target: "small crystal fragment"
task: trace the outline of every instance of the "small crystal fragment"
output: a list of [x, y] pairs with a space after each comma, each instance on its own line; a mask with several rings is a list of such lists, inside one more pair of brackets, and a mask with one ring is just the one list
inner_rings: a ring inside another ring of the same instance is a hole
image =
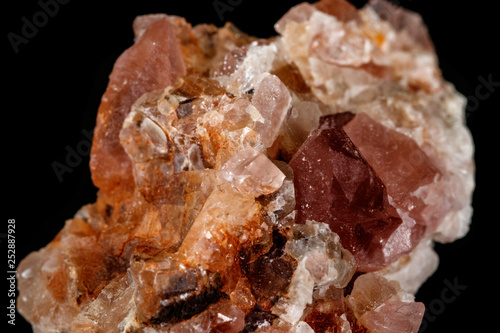
[[389, 281], [375, 273], [369, 273], [360, 276], [355, 280], [353, 289], [348, 299], [348, 304], [353, 311], [358, 321], [371, 332], [417, 332], [424, 314], [425, 306], [421, 303], [417, 302], [413, 302], [413, 296], [404, 292], [396, 281]]
[[256, 78], [260, 83], [255, 87], [255, 91], [252, 100], [252, 104], [256, 107], [262, 118], [263, 119], [256, 123], [255, 130], [261, 135], [261, 139], [263, 142], [265, 148], [270, 147], [277, 137], [282, 124], [291, 106], [292, 99], [285, 85], [274, 75], [265, 74], [261, 77]]
[[371, 332], [384, 333], [414, 332], [418, 332], [425, 310], [425, 306], [421, 303], [412, 303], [396, 301], [388, 301], [374, 310], [366, 312], [358, 321]]
[[218, 174], [219, 177], [230, 184], [243, 193], [249, 193], [257, 197], [261, 195], [271, 194], [277, 190], [282, 186], [285, 175], [263, 154], [258, 152], [252, 148], [247, 148], [234, 154], [222, 167]]

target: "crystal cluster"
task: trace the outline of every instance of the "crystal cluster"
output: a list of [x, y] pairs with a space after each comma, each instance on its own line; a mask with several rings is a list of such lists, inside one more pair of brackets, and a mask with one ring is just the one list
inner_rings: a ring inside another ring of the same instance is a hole
[[267, 40], [248, 36], [229, 23], [220, 28], [207, 24], [192, 26], [181, 17], [162, 14], [138, 16], [133, 23], [136, 42], [117, 59], [98, 112], [90, 164], [94, 184], [99, 188], [97, 202], [82, 207], [48, 246], [26, 257], [19, 266], [19, 310], [37, 332], [296, 332], [417, 332], [425, 309], [422, 303], [414, 302], [414, 294], [437, 267], [438, 261], [433, 242], [450, 242], [466, 235], [472, 210], [470, 204], [474, 183], [473, 143], [464, 122], [464, 99], [441, 75], [432, 42], [419, 15], [394, 6], [383, 0], [372, 0], [359, 10], [344, 0], [322, 0], [314, 4], [302, 3], [292, 8], [274, 25], [278, 35]]

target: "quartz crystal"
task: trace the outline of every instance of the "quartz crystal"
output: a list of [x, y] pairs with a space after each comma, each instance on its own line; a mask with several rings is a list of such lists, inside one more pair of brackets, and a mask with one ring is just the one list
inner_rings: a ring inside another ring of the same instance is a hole
[[419, 15], [381, 0], [372, 0], [360, 10], [345, 0], [322, 0], [313, 4], [303, 3], [288, 9], [274, 27], [278, 35], [265, 40], [247, 35], [229, 23], [219, 28], [210, 24], [191, 25], [181, 17], [164, 14], [141, 15], [133, 21], [134, 44], [117, 59], [98, 111], [90, 162], [93, 182], [99, 189], [96, 202], [83, 206], [46, 247], [28, 255], [18, 266], [19, 312], [32, 324], [34, 332], [262, 332], [417, 332], [426, 308], [414, 300], [414, 294], [437, 267], [439, 259], [433, 249], [434, 242], [451, 242], [467, 234], [471, 213], [471, 195], [474, 188], [473, 142], [464, 122], [465, 99], [441, 75], [433, 44]]

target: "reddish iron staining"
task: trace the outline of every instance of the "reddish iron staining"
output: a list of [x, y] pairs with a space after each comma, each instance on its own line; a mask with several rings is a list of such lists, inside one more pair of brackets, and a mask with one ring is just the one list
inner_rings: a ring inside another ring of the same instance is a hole
[[136, 43], [127, 50], [117, 59], [106, 90], [99, 108], [94, 134], [90, 165], [94, 184], [103, 191], [111, 191], [118, 186], [124, 189], [133, 189], [133, 177], [130, 160], [123, 149], [119, 141], [119, 134], [124, 120], [134, 102], [143, 94], [152, 90], [164, 88], [174, 83], [177, 77], [186, 73], [182, 56], [170, 22], [166, 19], [161, 19], [152, 23], [139, 38]]
[[57, 302], [63, 302], [67, 296], [67, 291], [66, 293], [67, 288], [68, 278], [69, 278], [67, 270], [62, 269], [50, 274], [47, 278], [47, 288]]
[[275, 75], [282, 81], [286, 84], [288, 88], [295, 92], [299, 94], [306, 94], [311, 93], [310, 87], [304, 79], [300, 73], [297, 67], [293, 64], [288, 64], [281, 67], [271, 73]]

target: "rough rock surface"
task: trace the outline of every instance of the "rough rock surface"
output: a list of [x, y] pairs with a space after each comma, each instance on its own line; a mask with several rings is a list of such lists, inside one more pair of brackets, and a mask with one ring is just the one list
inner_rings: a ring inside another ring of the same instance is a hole
[[380, 332], [417, 332], [425, 310], [423, 304], [414, 301], [414, 293], [439, 264], [432, 243], [453, 241], [467, 234], [471, 213], [471, 195], [474, 188], [473, 142], [464, 122], [465, 99], [442, 78], [432, 42], [419, 15], [379, 0], [372, 0], [360, 10], [344, 0], [322, 0], [314, 4], [302, 3], [290, 9], [274, 26], [279, 35], [266, 40], [248, 36], [229, 23], [220, 28], [206, 24], [192, 26], [182, 18], [163, 14], [140, 16], [133, 23], [135, 43], [118, 58], [97, 115], [90, 165], [94, 183], [99, 189], [97, 201], [81, 208], [48, 246], [27, 256], [19, 266], [19, 311], [32, 324], [35, 332]]

